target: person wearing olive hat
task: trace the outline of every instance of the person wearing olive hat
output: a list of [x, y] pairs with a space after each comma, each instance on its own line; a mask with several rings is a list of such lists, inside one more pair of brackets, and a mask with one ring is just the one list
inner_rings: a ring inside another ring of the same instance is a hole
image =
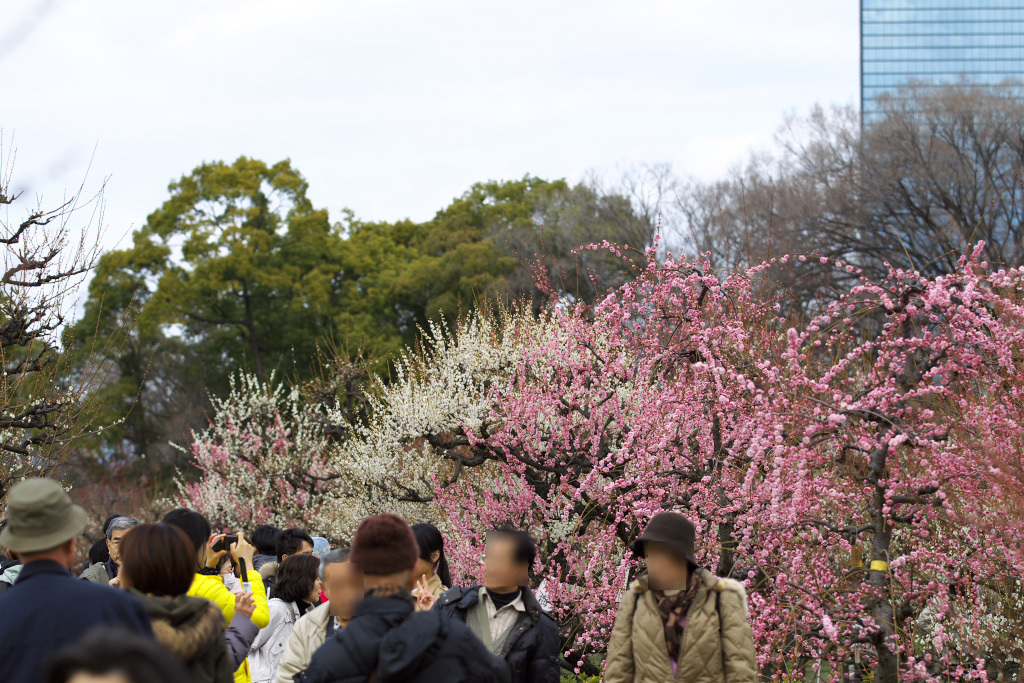
[[110, 587], [74, 579], [69, 570], [75, 559], [75, 541], [86, 526], [86, 512], [74, 503], [59, 483], [50, 479], [36, 478], [21, 481], [10, 490], [6, 503], [7, 523], [0, 534], [0, 544], [17, 553], [24, 566], [14, 586], [0, 597], [0, 678], [7, 683], [35, 683], [42, 679], [46, 664], [55, 651], [76, 641], [98, 625], [117, 627], [151, 638], [153, 634], [145, 609], [133, 596]]
[[756, 683], [758, 676], [751, 629], [747, 617], [746, 593], [742, 583], [726, 578], [719, 578], [697, 563], [694, 549], [696, 532], [693, 524], [681, 514], [662, 511], [653, 517], [631, 548], [634, 557], [645, 560], [647, 572], [631, 584], [621, 601], [611, 636], [603, 681], [607, 683], [659, 683], [681, 680], [697, 683]]

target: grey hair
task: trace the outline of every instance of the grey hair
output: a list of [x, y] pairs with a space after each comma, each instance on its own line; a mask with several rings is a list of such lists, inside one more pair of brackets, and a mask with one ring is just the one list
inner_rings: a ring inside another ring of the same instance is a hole
[[108, 540], [112, 539], [114, 531], [119, 530], [125, 530], [130, 529], [141, 524], [140, 520], [134, 517], [125, 516], [121, 516], [114, 519], [109, 523], [106, 534]]
[[346, 548], [340, 548], [329, 551], [323, 555], [320, 561], [320, 565], [319, 574], [321, 581], [325, 580], [325, 569], [329, 564], [340, 563], [348, 561], [350, 549]]

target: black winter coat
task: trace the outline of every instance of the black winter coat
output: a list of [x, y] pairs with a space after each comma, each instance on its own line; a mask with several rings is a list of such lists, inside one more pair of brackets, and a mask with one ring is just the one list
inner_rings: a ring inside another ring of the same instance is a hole
[[[560, 638], [556, 622], [544, 612], [532, 591], [527, 587], [522, 587], [522, 595], [526, 610], [514, 627], [505, 644], [506, 652], [504, 656], [511, 669], [512, 683], [557, 683], [560, 679], [559, 652], [560, 648]], [[465, 623], [469, 611], [476, 608], [479, 599], [480, 589], [479, 585], [465, 588], [455, 587], [444, 593], [438, 600], [433, 609]]]
[[374, 675], [377, 683], [407, 682], [412, 683], [510, 683], [508, 666], [502, 659], [491, 654], [464, 624], [435, 612], [414, 612], [413, 597], [402, 591], [396, 595], [381, 596], [370, 592], [357, 608], [356, 616], [344, 630], [338, 631], [315, 653], [307, 670], [294, 676], [295, 683], [362, 683]]

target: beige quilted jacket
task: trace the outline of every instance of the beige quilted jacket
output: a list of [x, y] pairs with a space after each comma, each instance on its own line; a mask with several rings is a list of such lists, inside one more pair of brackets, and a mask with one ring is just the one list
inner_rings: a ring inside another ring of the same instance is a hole
[[609, 683], [667, 683], [671, 681], [684, 681], [688, 683], [757, 683], [758, 677], [751, 628], [747, 619], [746, 593], [741, 583], [728, 579], [720, 579], [701, 567], [698, 571], [701, 580], [685, 626], [677, 672], [673, 675], [672, 663], [668, 655], [663, 626], [645, 576], [634, 582], [621, 601], [611, 637], [603, 680]]
[[278, 665], [276, 676], [277, 683], [292, 683], [295, 674], [308, 668], [314, 653], [325, 641], [328, 622], [331, 617], [329, 610], [330, 606], [329, 602], [325, 602], [303, 615], [295, 624]]

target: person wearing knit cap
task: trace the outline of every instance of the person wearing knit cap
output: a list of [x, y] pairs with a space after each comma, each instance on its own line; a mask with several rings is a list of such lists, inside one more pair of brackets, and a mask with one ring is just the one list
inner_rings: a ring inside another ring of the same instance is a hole
[[486, 539], [484, 562], [484, 584], [465, 587], [453, 587], [439, 598], [434, 609], [465, 623], [490, 651], [506, 660], [510, 669], [513, 683], [557, 683], [560, 679], [560, 638], [556, 622], [541, 607], [537, 598], [529, 586], [529, 570], [536, 558], [536, 546], [529, 533], [504, 524], [489, 532]]
[[654, 516], [631, 548], [633, 557], [645, 560], [647, 573], [632, 583], [620, 602], [610, 641], [603, 680], [607, 683], [658, 683], [681, 680], [697, 683], [756, 683], [759, 679], [751, 628], [748, 621], [746, 595], [743, 584], [728, 578], [719, 578], [697, 563], [695, 553], [695, 526], [687, 519], [676, 512], [661, 512]]
[[491, 654], [466, 626], [435, 611], [416, 612], [411, 591], [415, 582], [412, 572], [420, 552], [411, 528], [402, 518], [392, 514], [382, 514], [365, 518], [358, 528], [352, 543], [349, 560], [363, 572], [365, 596], [357, 608], [355, 617], [345, 629], [334, 633], [314, 655], [308, 668], [294, 676], [295, 683], [354, 683], [373, 680], [377, 683], [406, 682], [412, 683], [465, 682], [472, 681], [510, 683], [510, 672], [505, 661]]

